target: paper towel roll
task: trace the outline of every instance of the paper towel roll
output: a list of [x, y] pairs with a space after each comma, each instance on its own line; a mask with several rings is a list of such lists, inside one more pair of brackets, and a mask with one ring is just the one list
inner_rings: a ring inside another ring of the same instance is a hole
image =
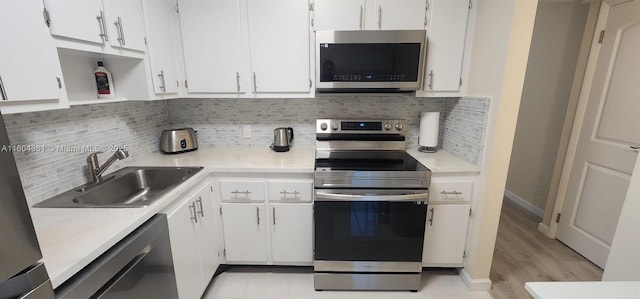
[[420, 116], [420, 127], [419, 138], [418, 142], [420, 146], [421, 151], [431, 152], [435, 152], [438, 144], [438, 139], [440, 116], [440, 112], [422, 112]]

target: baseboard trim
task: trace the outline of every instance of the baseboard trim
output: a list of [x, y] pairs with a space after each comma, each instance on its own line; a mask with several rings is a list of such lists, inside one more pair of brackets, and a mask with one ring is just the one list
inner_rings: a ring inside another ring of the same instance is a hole
[[472, 279], [468, 272], [463, 268], [459, 273], [460, 276], [463, 281], [467, 287], [470, 291], [489, 291], [491, 288], [492, 283], [490, 279], [489, 278], [479, 279]]
[[538, 231], [542, 232], [543, 233], [547, 236], [549, 236], [549, 226], [541, 222], [540, 222], [537, 227]]
[[508, 190], [505, 190], [504, 196], [509, 199], [521, 206], [527, 210], [533, 213], [539, 217], [544, 217], [544, 211], [541, 209], [532, 204], [523, 198]]

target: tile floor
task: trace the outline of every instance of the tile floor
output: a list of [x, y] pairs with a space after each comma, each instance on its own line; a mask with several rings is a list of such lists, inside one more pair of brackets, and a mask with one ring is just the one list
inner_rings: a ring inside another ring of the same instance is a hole
[[455, 271], [424, 271], [422, 277], [422, 290], [416, 293], [408, 292], [380, 292], [342, 291], [315, 291], [313, 287], [313, 273], [311, 268], [233, 268], [216, 277], [202, 297], [204, 299], [332, 299], [434, 299], [438, 298], [447, 299], [492, 299], [488, 292], [480, 291], [470, 292]]

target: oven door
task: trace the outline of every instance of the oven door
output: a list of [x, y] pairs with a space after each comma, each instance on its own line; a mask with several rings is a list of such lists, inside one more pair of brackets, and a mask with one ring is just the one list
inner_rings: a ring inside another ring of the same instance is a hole
[[411, 190], [317, 189], [314, 207], [315, 237], [315, 271], [335, 271], [406, 272], [399, 265], [410, 263], [411, 267], [420, 269], [423, 247], [428, 195], [428, 190]]

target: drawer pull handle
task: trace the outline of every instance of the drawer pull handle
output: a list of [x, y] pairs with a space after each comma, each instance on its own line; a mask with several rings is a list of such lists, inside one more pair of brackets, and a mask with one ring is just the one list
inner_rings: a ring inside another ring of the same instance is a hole
[[446, 195], [460, 195], [464, 193], [460, 192], [453, 190], [455, 191], [450, 192], [444, 191], [441, 192], [441, 194]]
[[239, 194], [243, 194], [248, 195], [252, 193], [248, 190], [244, 191], [240, 191], [236, 190], [234, 191], [231, 192], [231, 193], [237, 196]]
[[193, 219], [195, 223], [198, 223], [198, 220], [196, 208], [196, 204], [197, 203], [193, 202], [192, 203], [189, 207], [192, 216], [190, 218], [192, 221]]
[[256, 207], [256, 211], [257, 223], [258, 227], [260, 224], [260, 214], [259, 207]]
[[295, 199], [296, 198], [297, 198], [300, 193], [296, 190], [292, 192], [289, 192], [286, 190], [283, 191], [279, 193], [283, 196], [281, 197], [286, 197], [288, 195], [293, 195]]

